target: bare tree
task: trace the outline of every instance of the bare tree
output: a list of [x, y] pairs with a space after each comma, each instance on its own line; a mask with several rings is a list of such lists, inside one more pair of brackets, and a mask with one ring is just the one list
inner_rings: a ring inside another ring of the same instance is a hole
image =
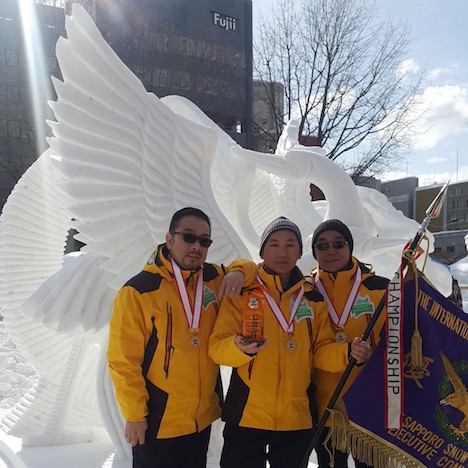
[[254, 47], [254, 76], [265, 85], [265, 96], [275, 97], [269, 90], [272, 81], [284, 85], [284, 108], [281, 113], [272, 101], [271, 107], [276, 110], [276, 134], [280, 133], [283, 124], [291, 118], [300, 118], [300, 134], [316, 136], [318, 145], [327, 148], [329, 159], [336, 160], [353, 176], [372, 175], [397, 166], [411, 142], [411, 111], [415, 106], [423, 75], [415, 76], [402, 67], [409, 42], [409, 33], [405, 25], [377, 20], [375, 4], [362, 0], [303, 0], [300, 5], [294, 0], [278, 0], [269, 15], [260, 19], [260, 36]]

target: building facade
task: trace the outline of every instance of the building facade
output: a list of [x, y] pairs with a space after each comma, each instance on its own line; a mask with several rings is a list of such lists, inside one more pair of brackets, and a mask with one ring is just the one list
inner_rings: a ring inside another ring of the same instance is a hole
[[[432, 220], [429, 228], [435, 237], [435, 250], [431, 257], [446, 264], [450, 264], [461, 259], [467, 255], [465, 237], [468, 233], [468, 181], [452, 183], [449, 186], [446, 198], [444, 202], [440, 216]], [[420, 222], [424, 219], [426, 210], [432, 201], [442, 188], [443, 184], [435, 184], [430, 186], [422, 187], [417, 188], [414, 192], [414, 219]]]
[[255, 150], [266, 153], [274, 153], [276, 149], [278, 140], [283, 129], [283, 122], [278, 120], [278, 116], [283, 115], [284, 103], [284, 87], [281, 83], [273, 82], [266, 83], [266, 82], [254, 80], [253, 85], [253, 142], [252, 146]]
[[[46, 5], [35, 5], [31, 16], [36, 18], [36, 31], [41, 41], [35, 41], [32, 57], [43, 73], [35, 74], [27, 50], [27, 41], [33, 33], [29, 29], [25, 38], [19, 0], [0, 0], [0, 208], [4, 204], [14, 185], [24, 172], [47, 147], [44, 136], [48, 133], [45, 118], [53, 118], [52, 113], [47, 105], [47, 100], [54, 97], [49, 76], [60, 76], [55, 53], [55, 45], [58, 38], [64, 31], [64, 10]], [[34, 108], [34, 101], [41, 104], [39, 111]], [[34, 119], [34, 115], [40, 115], [39, 119]]]
[[[440, 217], [431, 222], [431, 231], [436, 232], [468, 229], [468, 181], [454, 183], [449, 185], [447, 196], [444, 203]], [[434, 185], [417, 188], [414, 192], [414, 219], [420, 222], [425, 218], [425, 211], [444, 184], [434, 184]]]
[[434, 251], [431, 255], [431, 257], [445, 264], [449, 265], [465, 257], [468, 253], [466, 247], [465, 237], [468, 233], [468, 230], [465, 229], [461, 230], [453, 230], [434, 233], [435, 242], [434, 243]]
[[[465, 237], [468, 233], [468, 181], [449, 184], [448, 192], [439, 217], [432, 220], [429, 227], [430, 232], [434, 234], [434, 252], [430, 255], [434, 259], [448, 265], [459, 260], [468, 254], [466, 246]], [[426, 216], [426, 211], [443, 186], [443, 184], [435, 184], [418, 188], [418, 180], [415, 176], [401, 179], [382, 183], [381, 190], [388, 198], [395, 208], [402, 211], [404, 215], [421, 223]]]
[[160, 97], [168, 95], [182, 95], [193, 102], [244, 148], [252, 148], [252, 0], [113, 0], [45, 1], [35, 0], [33, 11], [38, 20], [42, 49], [35, 43], [34, 56], [43, 62], [44, 91], [38, 100], [42, 105], [43, 119], [34, 121], [33, 92], [29, 79], [30, 75], [26, 58], [26, 46], [23, 35], [20, 6], [23, 0], [0, 0], [0, 202], [2, 207], [17, 180], [47, 146], [44, 138], [40, 141], [35, 137], [46, 134], [45, 118], [54, 118], [47, 105], [47, 99], [54, 99], [50, 76], [61, 77], [55, 56], [55, 45], [59, 36], [64, 34], [65, 10], [70, 13], [72, 3], [81, 3], [92, 16], [104, 37], [126, 65], [139, 77], [146, 89]]
[[[146, 89], [160, 97], [172, 94], [184, 96], [194, 103], [241, 145], [248, 148], [252, 148], [252, 0], [246, 0], [170, 0], [98, 0], [87, 9], [95, 13], [96, 24], [106, 40], [127, 66], [139, 77]], [[89, 0], [81, 3], [90, 5]]]
[[418, 186], [418, 177], [407, 177], [404, 178], [387, 182], [382, 182], [380, 191], [386, 195], [388, 199], [396, 209], [401, 211], [407, 217], [411, 219], [413, 218], [414, 195], [415, 191]]

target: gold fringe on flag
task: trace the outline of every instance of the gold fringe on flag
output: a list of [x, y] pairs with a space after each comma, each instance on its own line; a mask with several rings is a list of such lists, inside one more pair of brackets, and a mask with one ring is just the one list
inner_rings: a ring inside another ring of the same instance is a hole
[[[349, 453], [357, 460], [375, 468], [421, 468], [424, 466], [419, 461], [397, 447], [384, 440], [352, 422], [344, 423], [342, 422], [334, 426], [330, 432], [333, 434], [331, 438], [332, 446], [338, 448], [342, 451]], [[347, 443], [344, 448], [343, 443]]]

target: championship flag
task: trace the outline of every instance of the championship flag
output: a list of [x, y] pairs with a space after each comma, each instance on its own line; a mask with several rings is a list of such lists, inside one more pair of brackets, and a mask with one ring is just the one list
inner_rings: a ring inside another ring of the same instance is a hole
[[[400, 266], [389, 286], [390, 290], [387, 288], [387, 297], [382, 299], [377, 306], [372, 317], [362, 336], [362, 340], [367, 340], [385, 306], [389, 307], [392, 294], [398, 302], [396, 313], [403, 312], [402, 301], [404, 293], [402, 286], [402, 279], [406, 268], [411, 259], [414, 260], [417, 249], [431, 220], [439, 216], [448, 190], [449, 181], [447, 181], [436, 196], [426, 211], [426, 215], [419, 227], [417, 233], [405, 249]], [[401, 329], [402, 317], [401, 314], [398, 318], [398, 330], [392, 330], [393, 335], [398, 336], [398, 346], [395, 353], [401, 357], [394, 368], [386, 367], [386, 398], [387, 410], [384, 417], [387, 426], [400, 428], [402, 423], [402, 412], [404, 387], [402, 381], [402, 370], [403, 350], [401, 346]], [[349, 362], [327, 406], [327, 411], [325, 411], [317, 425], [309, 447], [311, 451], [316, 445], [328, 419], [335, 407], [356, 362], [356, 358], [350, 357]], [[419, 355], [412, 356], [411, 362], [415, 366], [421, 366], [422, 354], [419, 330], [415, 330], [413, 337], [415, 348], [419, 348]], [[389, 379], [393, 377], [391, 373], [396, 367], [400, 367], [397, 375], [400, 392], [394, 398], [389, 390]], [[385, 352], [386, 356], [393, 351], [390, 341]], [[302, 467], [307, 465], [308, 455], [306, 454], [300, 465]], [[370, 459], [366, 452], [365, 459]], [[397, 303], [392, 301], [392, 307]], [[444, 468], [459, 468], [448, 466]], [[387, 332], [389, 323], [387, 320]], [[387, 464], [382, 466], [386, 468]]]
[[385, 428], [400, 428], [402, 422], [403, 400], [403, 358], [402, 335], [403, 313], [404, 309], [403, 304], [404, 291], [403, 284], [403, 268], [401, 264], [399, 269], [388, 285], [387, 290], [386, 301], [387, 317], [385, 330], [387, 346], [384, 352], [385, 376], [386, 399]]
[[[388, 414], [394, 414], [388, 406], [393, 403], [389, 397], [389, 367], [397, 374], [399, 366], [388, 362], [396, 357], [390, 353], [385, 332], [371, 359], [344, 397], [349, 419], [348, 445], [356, 458], [376, 467], [396, 466], [400, 463], [407, 466], [415, 466], [460, 468], [468, 466], [468, 316], [431, 286], [421, 273], [403, 282], [403, 306], [401, 343], [393, 343], [391, 347], [402, 348], [401, 376], [395, 374], [395, 381], [403, 383], [395, 386], [395, 401], [402, 404], [401, 427], [387, 428]], [[416, 329], [422, 345], [421, 365], [415, 365], [411, 344], [413, 340]], [[399, 335], [391, 333], [392, 341]]]

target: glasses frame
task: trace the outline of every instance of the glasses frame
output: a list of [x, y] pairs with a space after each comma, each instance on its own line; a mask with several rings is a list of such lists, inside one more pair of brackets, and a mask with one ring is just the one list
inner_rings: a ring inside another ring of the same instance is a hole
[[213, 240], [209, 238], [202, 236], [198, 236], [194, 234], [185, 232], [176, 231], [172, 231], [171, 233], [172, 235], [176, 234], [180, 235], [185, 243], [189, 244], [193, 244], [197, 242], [197, 240], [201, 247], [208, 248], [210, 247], [213, 242]]
[[345, 240], [341, 240], [339, 241], [335, 241], [330, 243], [324, 242], [318, 242], [313, 246], [316, 248], [321, 251], [326, 251], [332, 248], [336, 250], [340, 250], [344, 248], [349, 243]]

